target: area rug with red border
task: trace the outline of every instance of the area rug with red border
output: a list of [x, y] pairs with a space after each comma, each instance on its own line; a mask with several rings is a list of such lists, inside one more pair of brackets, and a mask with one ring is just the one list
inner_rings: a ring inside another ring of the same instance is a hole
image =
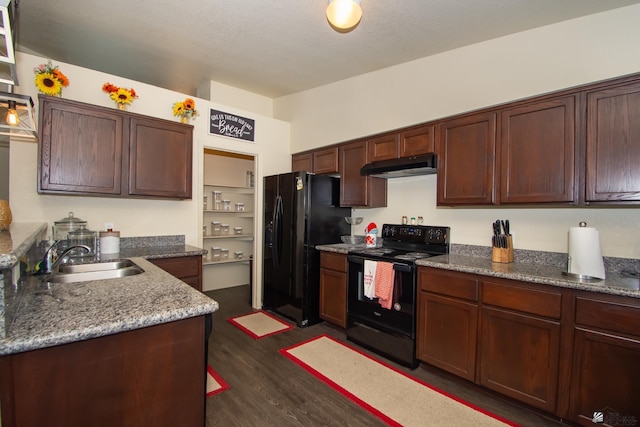
[[279, 319], [265, 311], [257, 311], [255, 312], [227, 319], [231, 323], [255, 339], [263, 338], [275, 334], [287, 331], [293, 328], [294, 326]]
[[280, 350], [282, 354], [345, 396], [385, 422], [393, 426], [475, 426], [486, 427], [518, 425], [441, 390], [409, 375], [327, 335], [322, 335]]
[[209, 364], [207, 367], [206, 392], [206, 397], [210, 397], [214, 395], [222, 392], [231, 388]]

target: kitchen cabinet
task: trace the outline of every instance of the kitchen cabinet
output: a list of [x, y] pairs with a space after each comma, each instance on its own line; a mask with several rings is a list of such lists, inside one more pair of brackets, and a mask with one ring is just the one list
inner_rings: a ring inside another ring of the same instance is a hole
[[609, 295], [592, 294], [580, 292], [575, 297], [575, 322], [574, 349], [571, 367], [570, 418], [584, 426], [593, 426], [594, 411], [602, 411], [605, 417], [605, 425], [632, 425], [623, 423], [623, 419], [640, 421], [640, 407], [637, 400], [640, 392], [640, 300]]
[[415, 156], [434, 152], [434, 126], [431, 124], [412, 127], [403, 130], [376, 136], [367, 140], [368, 162]]
[[501, 131], [499, 135], [500, 166], [496, 170], [499, 174], [500, 191], [499, 196], [499, 204], [574, 202], [578, 198], [575, 183], [575, 165], [576, 139], [575, 135], [577, 102], [577, 95], [568, 95], [563, 97], [547, 99], [501, 110]]
[[347, 255], [343, 254], [327, 252], [320, 252], [320, 318], [326, 321], [339, 326], [343, 328], [347, 328]]
[[436, 152], [438, 156], [437, 185], [437, 205], [474, 205], [491, 204], [495, 203], [494, 194], [495, 160], [496, 154], [496, 129], [497, 117], [496, 112], [490, 111], [452, 119], [439, 124], [438, 128], [437, 145]]
[[188, 284], [197, 290], [202, 292], [202, 256], [183, 256], [179, 257], [149, 259], [150, 262], [179, 279]]
[[192, 126], [184, 124], [54, 97], [40, 95], [38, 193], [110, 197], [190, 199], [192, 188]]
[[462, 273], [449, 272], [420, 266], [418, 280], [419, 291], [418, 298], [417, 351], [418, 359], [471, 381], [475, 381], [476, 371], [476, 352], [478, 329], [478, 307], [479, 281], [476, 276]]
[[339, 159], [338, 146], [315, 150], [310, 153], [293, 154], [292, 159], [292, 172], [302, 171], [318, 174], [339, 174]]
[[191, 318], [76, 342], [0, 357], [0, 400], [2, 404], [2, 425], [6, 427], [127, 426], [203, 426], [205, 422], [205, 316]]
[[353, 142], [341, 145], [339, 147], [340, 161], [340, 205], [347, 207], [386, 207], [387, 203], [387, 183], [385, 179], [381, 178], [360, 175], [360, 170], [368, 161], [366, 140], [359, 140]]
[[587, 114], [586, 159], [586, 202], [640, 202], [640, 82], [632, 81], [627, 83], [586, 92]]
[[537, 408], [553, 413], [556, 408], [560, 355], [560, 326], [562, 302], [561, 291], [548, 287], [536, 286], [514, 281], [496, 280], [482, 280], [481, 343], [479, 350], [479, 383], [488, 388], [519, 400]]

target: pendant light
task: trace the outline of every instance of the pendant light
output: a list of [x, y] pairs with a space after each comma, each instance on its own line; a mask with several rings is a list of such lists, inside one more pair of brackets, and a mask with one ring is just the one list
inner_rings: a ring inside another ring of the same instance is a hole
[[354, 29], [360, 22], [362, 15], [362, 10], [360, 4], [360, 0], [328, 0], [328, 5], [326, 11], [327, 20], [335, 31], [346, 33]]
[[12, 139], [27, 141], [37, 141], [37, 133], [34, 110], [34, 103], [30, 96], [18, 94], [10, 92], [0, 92], [0, 135], [4, 135], [8, 136]]

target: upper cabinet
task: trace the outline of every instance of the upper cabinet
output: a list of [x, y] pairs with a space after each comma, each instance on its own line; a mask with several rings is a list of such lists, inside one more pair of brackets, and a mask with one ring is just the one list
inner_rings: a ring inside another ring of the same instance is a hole
[[114, 197], [190, 199], [192, 190], [192, 126], [59, 98], [40, 95], [38, 193]]
[[385, 134], [374, 137], [367, 140], [368, 162], [421, 155], [434, 152], [434, 126], [430, 124], [413, 127], [400, 131]]
[[332, 146], [334, 147], [325, 148], [304, 153], [296, 154], [292, 155], [292, 172], [309, 172], [319, 174], [339, 174], [339, 151], [337, 146]]
[[438, 128], [438, 144], [436, 150], [438, 156], [437, 185], [437, 199], [438, 205], [457, 205], [490, 204], [494, 202], [494, 180], [496, 137], [496, 112], [489, 112], [461, 117], [441, 123]]
[[339, 146], [340, 160], [340, 205], [348, 207], [386, 207], [387, 201], [387, 184], [386, 179], [360, 175], [360, 170], [367, 162], [367, 145], [365, 140], [359, 140]]
[[576, 199], [574, 182], [575, 176], [575, 160], [576, 140], [575, 136], [576, 116], [576, 96], [558, 97], [513, 108], [509, 108], [501, 110], [501, 130], [499, 134], [500, 160], [499, 164], [500, 204], [574, 202]]
[[621, 202], [640, 201], [640, 82], [633, 81], [617, 86], [587, 92], [586, 99], [587, 106], [586, 161], [586, 202], [616, 201]]

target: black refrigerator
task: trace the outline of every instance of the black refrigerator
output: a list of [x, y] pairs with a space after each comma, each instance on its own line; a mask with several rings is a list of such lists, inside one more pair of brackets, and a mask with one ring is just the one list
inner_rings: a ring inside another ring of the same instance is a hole
[[339, 206], [340, 178], [310, 174], [303, 171], [264, 177], [264, 205], [263, 290], [263, 308], [280, 314], [296, 322], [299, 327], [305, 327], [319, 322], [319, 252], [315, 249], [315, 245], [341, 243], [340, 236], [350, 234], [350, 225], [343, 219], [351, 215], [351, 209]]

